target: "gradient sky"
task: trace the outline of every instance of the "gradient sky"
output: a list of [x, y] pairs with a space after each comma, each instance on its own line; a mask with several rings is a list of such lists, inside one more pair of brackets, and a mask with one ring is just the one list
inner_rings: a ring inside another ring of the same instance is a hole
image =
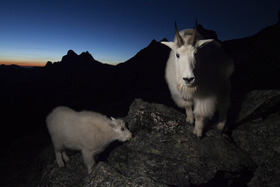
[[14, 63], [20, 65], [45, 65], [47, 61], [60, 61], [70, 48], [78, 54], [85, 51], [89, 51], [95, 59], [105, 63], [116, 63], [123, 62], [134, 56], [138, 51], [145, 47], [155, 38], [158, 42], [165, 37], [169, 40], [174, 39], [174, 21], [176, 20], [179, 30], [194, 27], [195, 18], [198, 18], [198, 23], [209, 29], [216, 31], [219, 39], [224, 40], [241, 38], [252, 35], [264, 28], [277, 22], [277, 13], [280, 9], [280, 0], [217, 0], [213, 1], [207, 0], [181, 0], [177, 1], [159, 0], [130, 0], [126, 1], [120, 0], [86, 0], [35, 0], [31, 1], [21, 0], [0, 0], [0, 64], [7, 63]]

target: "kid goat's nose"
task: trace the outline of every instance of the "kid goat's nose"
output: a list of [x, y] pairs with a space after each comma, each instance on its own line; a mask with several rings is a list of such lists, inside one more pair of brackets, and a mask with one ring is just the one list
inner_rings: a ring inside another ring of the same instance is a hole
[[193, 83], [195, 79], [194, 77], [184, 77], [183, 80], [188, 84]]

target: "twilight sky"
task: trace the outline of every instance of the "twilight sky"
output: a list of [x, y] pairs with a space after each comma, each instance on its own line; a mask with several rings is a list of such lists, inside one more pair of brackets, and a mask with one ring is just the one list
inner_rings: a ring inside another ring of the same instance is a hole
[[175, 32], [174, 29], [174, 21], [176, 20], [179, 30], [194, 27], [195, 18], [198, 18], [198, 23], [209, 29], [216, 31], [220, 40], [225, 40], [241, 38], [252, 35], [264, 28], [277, 22], [277, 13], [280, 9], [280, 0], [274, 0], [197, 0], [193, 1], [189, 0], [146, 0], [74, 0], [0, 0], [0, 64], [36, 65], [39, 66], [45, 65], [47, 61], [60, 61], [70, 48], [78, 54], [85, 51], [89, 51], [95, 59], [105, 63], [116, 63], [123, 62], [134, 56], [138, 51], [145, 47], [155, 38], [158, 42], [165, 37], [169, 40], [173, 40]]

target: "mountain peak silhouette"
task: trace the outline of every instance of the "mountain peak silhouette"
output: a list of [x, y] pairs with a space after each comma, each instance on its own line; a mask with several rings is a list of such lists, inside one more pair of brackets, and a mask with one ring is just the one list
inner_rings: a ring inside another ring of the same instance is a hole
[[77, 55], [74, 51], [70, 49], [69, 51], [68, 49], [67, 55], [70, 56], [77, 56]]
[[86, 52], [82, 52], [79, 56], [80, 60], [84, 62], [96, 62], [94, 58], [92, 56], [87, 50]]
[[218, 38], [218, 37], [215, 31], [208, 29], [204, 28], [203, 25], [199, 24], [198, 23], [197, 28], [198, 32], [205, 38], [203, 39], [214, 39], [218, 41], [220, 41]]
[[164, 45], [154, 39], [153, 39], [148, 46], [142, 49], [134, 56], [130, 59], [123, 63], [118, 64], [118, 66], [126, 66], [126, 65], [130, 66], [134, 66], [136, 67], [141, 66], [141, 68], [142, 68], [144, 64], [149, 64], [149, 66], [155, 66], [155, 67], [159, 64], [165, 64], [168, 56], [169, 54], [170, 49]]
[[78, 66], [87, 64], [90, 65], [94, 65], [103, 64], [100, 62], [95, 60], [92, 56], [88, 51], [84, 52], [83, 52], [79, 55], [72, 50], [70, 50], [72, 49], [68, 50], [67, 54], [63, 56], [61, 61], [53, 63], [49, 62], [47, 62], [46, 67], [48, 66], [49, 67], [53, 65], [54, 64], [60, 66], [70, 66], [68, 65], [74, 66], [78, 65]]
[[77, 61], [78, 55], [72, 50], [68, 50], [67, 54], [66, 55], [62, 57], [61, 63], [73, 63]]

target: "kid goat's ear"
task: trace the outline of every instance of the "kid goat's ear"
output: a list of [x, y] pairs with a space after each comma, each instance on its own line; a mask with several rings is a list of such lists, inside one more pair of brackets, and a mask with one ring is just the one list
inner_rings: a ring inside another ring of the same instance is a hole
[[114, 122], [116, 119], [112, 117], [111, 118], [112, 121], [109, 122], [109, 125], [114, 128], [116, 125]]

